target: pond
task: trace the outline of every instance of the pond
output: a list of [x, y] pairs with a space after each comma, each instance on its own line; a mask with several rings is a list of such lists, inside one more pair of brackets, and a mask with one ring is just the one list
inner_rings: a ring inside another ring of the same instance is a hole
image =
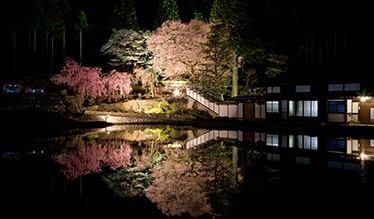
[[1, 185], [0, 189], [3, 209], [15, 216], [64, 216], [82, 217], [99, 216], [112, 217], [122, 215], [126, 217], [181, 218], [246, 218], [252, 215], [275, 216], [321, 216], [322, 213], [337, 216], [343, 216], [348, 213], [360, 214], [362, 210], [374, 204], [374, 191], [372, 165], [371, 160], [374, 155], [371, 137], [331, 135], [311, 133], [257, 130], [253, 128], [244, 130], [215, 130], [185, 126], [151, 125], [117, 125], [108, 127], [71, 130], [45, 135], [40, 134], [46, 129], [13, 130], [5, 132], [1, 149]]

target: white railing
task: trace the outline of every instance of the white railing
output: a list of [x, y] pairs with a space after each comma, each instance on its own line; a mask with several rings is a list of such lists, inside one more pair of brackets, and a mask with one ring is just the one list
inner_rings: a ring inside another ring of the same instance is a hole
[[218, 103], [210, 100], [206, 98], [201, 94], [195, 91], [188, 88], [186, 90], [186, 94], [191, 98], [198, 102], [205, 107], [214, 112], [221, 117], [236, 118], [243, 118], [243, 103], [231, 102], [222, 102]]
[[207, 132], [188, 141], [185, 144], [186, 149], [189, 149], [205, 143], [212, 140], [223, 139], [227, 139], [234, 140], [243, 141], [243, 133], [242, 131], [228, 130], [210, 130], [212, 131]]

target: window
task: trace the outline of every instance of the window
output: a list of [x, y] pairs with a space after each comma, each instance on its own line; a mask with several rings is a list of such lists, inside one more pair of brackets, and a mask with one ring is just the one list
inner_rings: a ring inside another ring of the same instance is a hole
[[328, 87], [328, 91], [343, 91], [343, 84], [329, 84]]
[[318, 137], [314, 136], [310, 136], [306, 135], [304, 137], [304, 149], [315, 150], [319, 149], [318, 148]]
[[289, 107], [289, 116], [308, 117], [318, 117], [318, 101], [314, 100], [315, 101], [305, 100], [303, 101], [289, 101], [288, 105]]
[[278, 113], [279, 111], [279, 102], [277, 101], [267, 101], [266, 104], [266, 112], [271, 113]]
[[266, 134], [266, 145], [271, 146], [277, 146], [278, 148], [279, 144], [279, 139], [278, 135], [272, 134]]
[[297, 135], [296, 139], [297, 141], [297, 148], [301, 149], [314, 150], [318, 150], [318, 138], [317, 136], [301, 135]]
[[345, 103], [344, 101], [329, 101], [328, 104], [328, 112], [331, 113], [344, 113], [346, 112], [346, 108]]
[[295, 116], [295, 101], [289, 101], [288, 107], [289, 109], [289, 116]]
[[358, 83], [348, 83], [350, 84], [345, 84], [344, 90], [347, 91], [359, 91], [360, 89], [360, 84]]
[[310, 85], [299, 85], [297, 86], [296, 87], [296, 91], [297, 93], [304, 92], [310, 92]]
[[336, 139], [330, 138], [332, 139], [328, 139], [328, 151], [335, 152], [345, 152], [346, 144], [345, 145], [345, 140], [343, 139]]
[[267, 93], [280, 93], [280, 86], [275, 86], [273, 87], [267, 87]]
[[360, 89], [360, 83], [348, 83], [346, 84], [329, 84], [328, 87], [328, 91], [359, 91]]

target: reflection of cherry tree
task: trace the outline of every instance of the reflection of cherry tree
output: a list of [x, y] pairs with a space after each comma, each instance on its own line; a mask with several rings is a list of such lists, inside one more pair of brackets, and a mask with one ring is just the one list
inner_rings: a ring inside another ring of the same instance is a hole
[[125, 167], [130, 165], [131, 163], [131, 157], [132, 149], [130, 145], [124, 142], [123, 143], [118, 145], [118, 147], [114, 142], [107, 146], [107, 150], [106, 155], [103, 159], [103, 161], [104, 165], [108, 166], [113, 170], [115, 170], [121, 167]]
[[62, 154], [55, 156], [55, 160], [61, 167], [62, 172], [63, 172], [67, 179], [72, 180], [76, 179], [78, 176], [85, 175], [92, 173], [97, 173], [101, 171], [103, 166], [108, 166], [112, 169], [119, 168], [117, 167], [130, 165], [131, 159], [130, 161], [132, 150], [129, 144], [123, 143], [119, 145], [113, 142], [110, 144], [101, 144], [96, 142], [89, 145], [82, 146], [78, 149], [68, 153]]
[[194, 217], [201, 216], [210, 212], [210, 206], [206, 198], [207, 195], [202, 186], [209, 178], [209, 174], [204, 174], [200, 171], [202, 168], [200, 164], [195, 162], [191, 162], [186, 151], [182, 149], [166, 149], [163, 160], [160, 166], [153, 168], [152, 176], [154, 180], [152, 184], [148, 189], [146, 197], [156, 204], [159, 209], [167, 216], [180, 216], [188, 214]]
[[[122, 197], [139, 197], [143, 196], [146, 192], [152, 181], [151, 173], [153, 166], [157, 165], [161, 160], [162, 156], [160, 152], [156, 150], [152, 147], [147, 147], [140, 150], [134, 150], [132, 154], [132, 158], [133, 162], [132, 165], [124, 168], [117, 169], [116, 171], [110, 172], [102, 176], [103, 181], [112, 189], [117, 196]], [[154, 142], [151, 144], [154, 146]]]

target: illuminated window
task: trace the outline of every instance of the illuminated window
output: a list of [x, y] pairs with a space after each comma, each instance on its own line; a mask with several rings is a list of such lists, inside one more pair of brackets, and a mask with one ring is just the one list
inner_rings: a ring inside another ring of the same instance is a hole
[[271, 113], [278, 113], [279, 111], [279, 102], [277, 101], [267, 101], [266, 104], [266, 112]]
[[306, 136], [308, 135], [304, 136], [304, 143], [303, 147], [304, 149], [317, 150], [318, 148], [318, 137], [314, 136]]
[[303, 149], [314, 150], [318, 150], [318, 137], [314, 136], [304, 135], [297, 135], [297, 148]]
[[373, 120], [374, 118], [374, 108], [370, 108], [370, 119]]
[[328, 91], [343, 91], [343, 84], [329, 84], [328, 87]]
[[345, 145], [345, 140], [343, 139], [336, 139], [330, 138], [332, 139], [328, 139], [328, 151], [335, 152], [345, 152], [346, 144]]
[[310, 85], [299, 85], [297, 86], [296, 87], [296, 91], [297, 93], [304, 92], [310, 92]]
[[289, 148], [294, 148], [295, 146], [295, 136], [293, 135], [289, 135], [288, 140], [289, 144]]
[[360, 84], [358, 83], [349, 83], [344, 85], [344, 90], [347, 91], [360, 91]]
[[289, 111], [289, 116], [295, 116], [295, 101], [289, 101], [288, 107]]
[[279, 146], [279, 139], [278, 135], [272, 134], [266, 134], [266, 145], [271, 146]]
[[289, 101], [288, 105], [289, 109], [289, 116], [308, 117], [318, 117], [318, 101], [303, 100], [305, 101], [299, 100], [301, 101]]
[[274, 86], [272, 87], [267, 87], [267, 93], [280, 93], [280, 86]]
[[329, 101], [328, 104], [328, 112], [331, 113], [345, 113], [346, 109], [345, 102], [343, 101]]

